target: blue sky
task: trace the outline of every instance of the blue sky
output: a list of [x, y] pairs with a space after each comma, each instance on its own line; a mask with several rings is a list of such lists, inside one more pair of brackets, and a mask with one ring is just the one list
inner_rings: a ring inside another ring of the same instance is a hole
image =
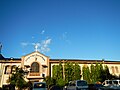
[[36, 43], [38, 46], [38, 50], [42, 53], [48, 56], [53, 59], [88, 59], [95, 59], [116, 60], [120, 60], [120, 0], [0, 0], [0, 43], [1, 41], [3, 46], [2, 49], [2, 54], [6, 57], [12, 57], [19, 58], [24, 55], [28, 54], [34, 51], [34, 47]]

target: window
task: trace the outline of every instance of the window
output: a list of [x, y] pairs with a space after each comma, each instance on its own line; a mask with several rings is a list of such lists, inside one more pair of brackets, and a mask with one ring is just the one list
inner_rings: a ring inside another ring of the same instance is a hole
[[37, 62], [33, 62], [31, 66], [31, 72], [39, 72], [39, 64]]
[[112, 70], [113, 75], [115, 72], [113, 65], [111, 68]]
[[119, 73], [118, 67], [116, 65], [115, 67], [116, 73]]
[[118, 84], [118, 81], [113, 81], [113, 84]]
[[5, 69], [5, 74], [11, 74], [11, 66], [6, 66]]
[[86, 86], [87, 84], [87, 82], [85, 81], [77, 81], [77, 86]]

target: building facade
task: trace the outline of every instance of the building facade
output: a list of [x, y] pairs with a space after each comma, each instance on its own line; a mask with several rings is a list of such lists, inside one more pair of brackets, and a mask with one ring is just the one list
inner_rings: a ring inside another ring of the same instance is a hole
[[109, 69], [109, 71], [111, 74], [119, 76], [120, 74], [120, 61], [114, 61], [92, 60], [83, 60], [67, 59], [49, 59], [51, 58], [47, 56], [40, 53], [41, 52], [36, 51], [31, 53], [21, 57], [22, 58], [6, 58], [2, 56], [4, 55], [0, 54], [0, 87], [2, 87], [4, 85], [8, 85], [7, 80], [8, 80], [10, 75], [12, 74], [14, 67], [18, 67], [23, 69], [27, 74], [25, 75], [26, 79], [26, 80], [34, 82], [42, 81], [44, 78], [44, 77], [48, 76], [52, 76], [52, 66], [54, 65], [58, 65], [60, 60], [61, 61], [63, 65], [65, 61], [70, 62], [78, 62], [80, 66], [81, 70], [84, 65], [90, 66], [92, 64], [96, 64], [96, 62], [104, 62], [104, 65], [107, 65]]

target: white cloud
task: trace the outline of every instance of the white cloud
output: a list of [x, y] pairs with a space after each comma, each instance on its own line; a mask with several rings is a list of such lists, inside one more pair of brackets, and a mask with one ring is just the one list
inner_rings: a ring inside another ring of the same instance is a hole
[[32, 36], [32, 40], [33, 39], [36, 37]]
[[35, 45], [35, 43], [31, 43], [31, 45]]
[[44, 34], [45, 32], [45, 30], [42, 30], [41, 34]]
[[51, 43], [51, 39], [46, 39], [48, 40], [44, 40], [43, 43], [45, 45], [49, 45]]
[[43, 52], [44, 53], [50, 51], [49, 44], [51, 44], [51, 40], [53, 39], [48, 38], [50, 39], [43, 40], [41, 43], [40, 49], [42, 53]]
[[23, 47], [28, 46], [28, 43], [26, 42], [21, 42], [21, 44]]
[[35, 43], [31, 43], [31, 46], [32, 44], [35, 48], [37, 45], [37, 50], [43, 53], [45, 53], [49, 51], [50, 51], [49, 45], [51, 44], [51, 40], [53, 39], [48, 38], [50, 39], [42, 40], [41, 42]]
[[51, 43], [52, 39], [50, 38], [48, 38], [46, 39], [36, 43], [32, 42], [32, 43], [25, 42], [21, 42], [21, 46], [24, 47], [30, 46], [34, 46], [34, 50], [37, 50], [43, 53], [45, 53], [49, 51], [50, 51], [50, 47], [49, 46]]
[[68, 38], [68, 32], [64, 32], [61, 36], [60, 39], [69, 44], [71, 43], [69, 39]]
[[65, 32], [62, 34], [62, 38], [65, 39], [67, 38], [67, 32]]
[[36, 44], [39, 48], [41, 44], [40, 43], [36, 43]]

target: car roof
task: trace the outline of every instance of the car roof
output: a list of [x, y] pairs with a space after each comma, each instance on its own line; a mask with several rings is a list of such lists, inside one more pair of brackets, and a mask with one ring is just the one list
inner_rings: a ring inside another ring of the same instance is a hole
[[40, 83], [43, 84], [41, 83], [46, 84], [46, 82], [45, 82], [34, 82], [34, 84], [39, 83]]

